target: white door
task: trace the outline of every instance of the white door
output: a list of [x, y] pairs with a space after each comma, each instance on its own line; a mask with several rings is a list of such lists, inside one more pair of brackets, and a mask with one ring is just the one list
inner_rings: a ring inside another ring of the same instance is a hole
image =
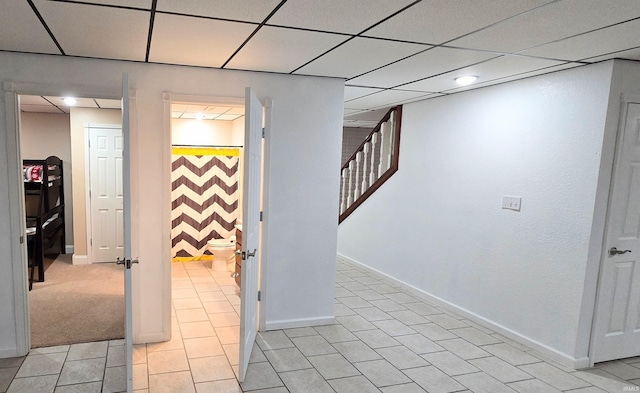
[[124, 145], [123, 131], [119, 128], [89, 128], [89, 156], [90, 198], [91, 235], [89, 242], [91, 263], [109, 262], [123, 256], [124, 247], [123, 220], [123, 153]]
[[245, 90], [245, 133], [244, 142], [243, 221], [242, 246], [241, 291], [241, 308], [239, 374], [238, 378], [241, 383], [245, 378], [250, 356], [257, 332], [258, 272], [259, 222], [261, 188], [260, 187], [261, 174], [262, 130], [262, 120], [263, 108], [261, 103], [249, 87]]
[[130, 157], [130, 150], [129, 107], [130, 109], [128, 75], [124, 73], [122, 83], [122, 99], [121, 103], [122, 111], [123, 162], [122, 168], [123, 180], [123, 220], [124, 272], [125, 326], [125, 348], [127, 392], [131, 393], [133, 386], [133, 373], [132, 358], [133, 354], [132, 339], [133, 335], [132, 306], [132, 286], [131, 269], [132, 263], [137, 263], [137, 259], [132, 261], [131, 250], [131, 216]]
[[592, 354], [592, 362], [598, 362], [640, 355], [640, 175], [640, 103], [626, 103], [626, 117], [618, 139], [617, 153], [607, 221], [607, 227], [598, 293], [598, 298]]

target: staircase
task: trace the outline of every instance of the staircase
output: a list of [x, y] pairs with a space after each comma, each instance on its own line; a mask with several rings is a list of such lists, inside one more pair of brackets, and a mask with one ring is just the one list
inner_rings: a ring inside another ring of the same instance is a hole
[[398, 164], [402, 106], [397, 106], [390, 109], [350, 158], [346, 161], [341, 170], [340, 214], [339, 223], [344, 220], [398, 170]]

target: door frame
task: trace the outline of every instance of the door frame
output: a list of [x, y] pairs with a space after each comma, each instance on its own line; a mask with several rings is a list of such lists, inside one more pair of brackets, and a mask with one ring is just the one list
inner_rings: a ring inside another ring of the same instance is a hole
[[122, 130], [122, 125], [110, 124], [106, 124], [90, 123], [88, 122], [84, 124], [84, 141], [85, 153], [84, 157], [85, 163], [85, 202], [85, 217], [86, 233], [87, 251], [86, 260], [79, 264], [92, 264], [93, 262], [92, 246], [90, 244], [93, 235], [92, 230], [91, 198], [90, 195], [91, 188], [90, 165], [90, 147], [89, 149], [90, 132], [91, 128], [118, 129]]
[[[3, 83], [3, 91], [5, 100], [7, 153], [7, 168], [9, 184], [13, 184], [17, 187], [8, 187], [10, 216], [10, 233], [15, 235], [9, 238], [13, 275], [14, 304], [16, 341], [16, 353], [3, 353], [2, 356], [24, 356], [28, 354], [31, 348], [27, 274], [27, 254], [26, 243], [22, 235], [26, 231], [24, 197], [24, 188], [22, 184], [22, 161], [20, 145], [20, 124], [19, 95], [60, 96], [72, 95], [80, 97], [88, 97], [102, 99], [114, 99], [119, 100], [122, 96], [122, 86], [118, 85], [109, 88], [83, 85], [55, 84], [40, 84], [36, 83], [7, 81]], [[133, 121], [131, 121], [131, 137], [138, 134]], [[135, 114], [135, 98], [132, 102], [131, 115]], [[137, 152], [132, 148], [132, 156], [137, 156]], [[131, 175], [136, 172], [132, 164]], [[134, 310], [136, 305], [134, 296]]]
[[619, 154], [621, 150], [623, 142], [622, 134], [626, 125], [626, 121], [628, 113], [628, 105], [635, 103], [640, 104], [640, 95], [624, 93], [620, 95], [617, 125], [612, 143], [613, 145], [608, 174], [608, 188], [606, 191], [606, 202], [604, 222], [603, 221], [601, 236], [599, 236], [599, 252], [596, 276], [595, 292], [590, 329], [588, 352], [588, 367], [593, 367], [595, 363], [595, 342], [597, 339], [596, 323], [598, 316], [606, 310], [598, 310], [602, 287], [603, 265], [608, 262], [607, 253], [607, 236], [610, 224], [610, 217], [612, 205], [612, 196], [614, 185], [614, 177], [617, 170]]
[[[164, 318], [163, 325], [167, 327], [171, 327], [171, 191], [171, 106], [172, 102], [200, 104], [225, 104], [245, 106], [245, 100], [244, 95], [236, 97], [194, 95], [164, 92], [162, 97], [163, 103], [163, 120], [162, 145], [163, 149], [162, 160], [162, 182], [163, 186], [162, 203], [162, 243], [163, 283], [164, 288], [163, 309]], [[267, 279], [268, 254], [267, 249], [269, 230], [269, 215], [268, 211], [269, 201], [270, 167], [270, 143], [272, 102], [270, 98], [265, 98], [263, 104], [265, 109], [264, 118], [265, 137], [263, 141], [264, 150], [263, 151], [262, 200], [263, 220], [261, 224], [259, 272], [259, 286], [261, 293], [261, 299], [258, 306], [259, 331], [264, 330], [266, 325], [266, 315], [264, 311], [268, 302]], [[165, 340], [169, 340], [171, 336], [171, 328], [165, 331]]]

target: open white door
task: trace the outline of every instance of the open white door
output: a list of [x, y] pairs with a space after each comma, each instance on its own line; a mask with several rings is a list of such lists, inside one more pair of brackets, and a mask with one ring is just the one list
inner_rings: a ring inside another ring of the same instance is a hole
[[614, 175], [608, 211], [606, 236], [604, 244], [605, 248], [601, 268], [601, 275], [599, 283], [595, 325], [591, 351], [591, 362], [598, 362], [640, 355], [640, 174], [640, 103], [626, 103], [625, 118], [619, 134]]
[[123, 163], [122, 167], [123, 179], [123, 212], [124, 256], [123, 261], [118, 262], [124, 264], [124, 287], [125, 309], [125, 348], [127, 392], [131, 393], [133, 388], [132, 343], [132, 288], [131, 267], [132, 263], [138, 262], [131, 259], [131, 195], [130, 172], [130, 144], [129, 111], [130, 104], [129, 99], [129, 91], [128, 74], [124, 73], [122, 79], [122, 126], [123, 148]]
[[239, 370], [238, 378], [241, 383], [245, 378], [252, 349], [257, 334], [258, 270], [259, 222], [261, 188], [260, 183], [261, 178], [262, 122], [263, 106], [250, 88], [246, 88], [245, 95], [245, 130], [243, 163], [244, 167], [243, 198], [243, 214], [241, 288], [241, 306]]

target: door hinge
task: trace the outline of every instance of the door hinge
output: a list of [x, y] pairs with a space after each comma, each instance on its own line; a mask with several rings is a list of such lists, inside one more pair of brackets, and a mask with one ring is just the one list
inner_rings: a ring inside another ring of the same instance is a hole
[[261, 291], [258, 291], [257, 295], [258, 293], [258, 299], [256, 300], [261, 301]]
[[263, 213], [262, 211], [260, 212], [259, 221], [262, 222], [263, 220]]
[[265, 129], [263, 126], [262, 131], [262, 138], [265, 138]]
[[24, 243], [24, 236], [20, 236], [20, 240], [19, 238], [20, 244], [22, 244]]

